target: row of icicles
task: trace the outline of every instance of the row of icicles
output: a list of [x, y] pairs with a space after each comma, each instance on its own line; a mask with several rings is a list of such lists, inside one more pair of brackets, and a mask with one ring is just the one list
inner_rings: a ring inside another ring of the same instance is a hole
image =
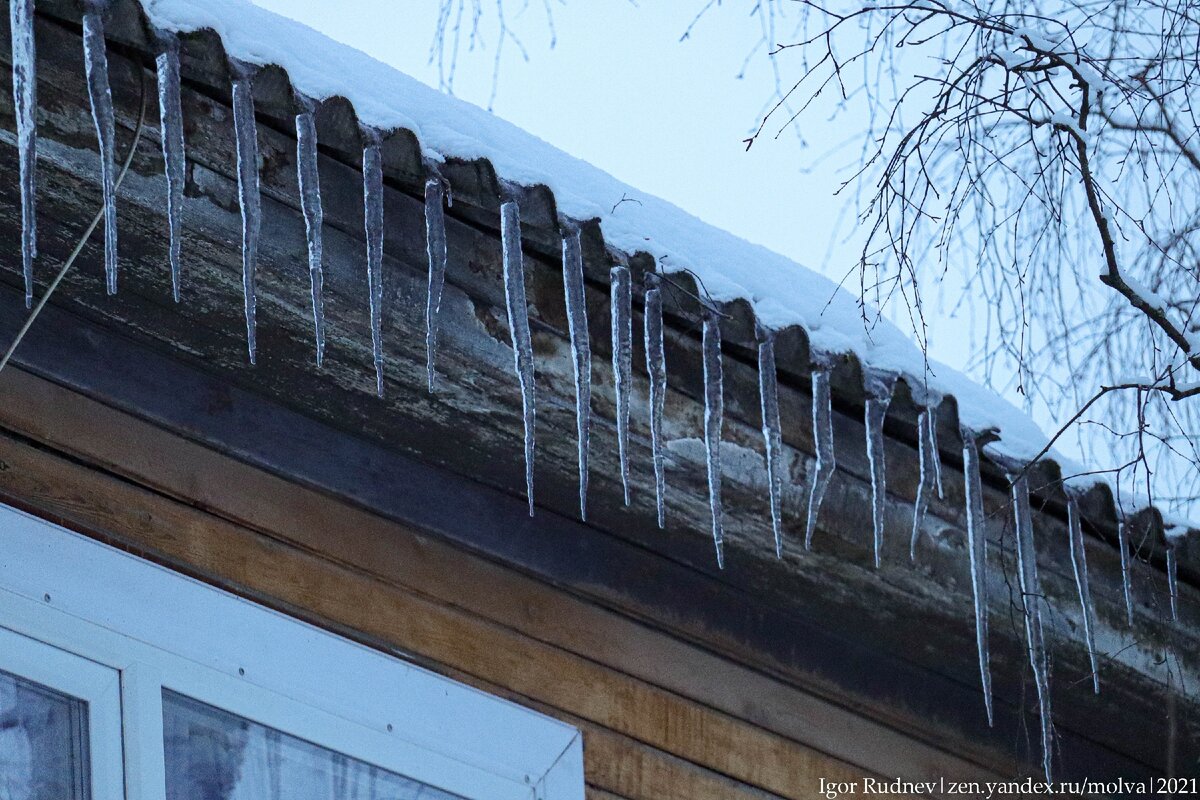
[[[36, 232], [35, 226], [36, 96], [33, 0], [10, 1], [14, 87], [22, 208], [22, 260], [27, 308], [32, 303]], [[231, 61], [238, 190], [241, 211], [244, 306], [250, 362], [256, 360], [256, 268], [261, 212], [252, 66]], [[83, 40], [88, 91], [98, 139], [104, 204], [106, 288], [110, 295], [117, 290], [117, 243], [114, 154], [115, 124], [107, 67], [103, 15], [107, 3], [89, 0], [83, 19]], [[526, 299], [518, 203], [508, 191], [501, 205], [502, 262], [507, 312], [522, 400], [527, 498], [532, 516], [535, 406], [534, 363]], [[1040, 710], [1044, 771], [1051, 777], [1052, 737], [1048, 656], [1046, 648], [1027, 477], [1021, 471], [1011, 476], [1020, 588], [1022, 592], [1028, 655], [1035, 678]], [[163, 34], [156, 60], [162, 150], [166, 175], [170, 265], [174, 299], [180, 294], [180, 242], [185, 162], [178, 39]], [[586, 312], [582, 254], [578, 227], [567, 225], [562, 240], [562, 266], [576, 393], [580, 514], [586, 520], [591, 393], [591, 353]], [[301, 112], [295, 116], [299, 194], [305, 225], [318, 365], [322, 364], [325, 340], [322, 289], [322, 207], [317, 168], [316, 101], [298, 95]], [[962, 429], [968, 547], [981, 680], [989, 725], [993, 719], [988, 643], [987, 544], [984, 536], [980, 456], [973, 431]], [[724, 567], [720, 450], [723, 408], [720, 313], [710, 305], [703, 313], [704, 435], [712, 530], [718, 566]], [[364, 127], [363, 174], [370, 317], [377, 394], [384, 391], [381, 325], [383, 236], [383, 183], [380, 132]], [[662, 431], [667, 379], [664, 349], [661, 275], [649, 273], [644, 284], [644, 338], [649, 389], [649, 416], [658, 526], [665, 526], [665, 454]], [[629, 424], [632, 371], [632, 278], [626, 266], [611, 269], [611, 329], [620, 471], [626, 505], [630, 502]], [[758, 327], [758, 372], [771, 514], [777, 556], [783, 553], [782, 493], [783, 457], [773, 331]], [[809, 489], [804, 545], [810, 549], [823, 498], [835, 472], [830, 381], [831, 358], [819, 357], [811, 374], [813, 438], [817, 455]], [[428, 389], [434, 390], [437, 319], [445, 277], [447, 247], [443, 216], [447, 185], [431, 166], [425, 190], [428, 279], [426, 330]], [[896, 376], [869, 374], [865, 407], [866, 449], [870, 465], [875, 567], [881, 563], [886, 495], [883, 425]], [[938, 398], [931, 398], [918, 418], [919, 480], [909, 553], [914, 560], [919, 532], [933, 493], [943, 496], [935, 412]], [[1067, 505], [1070, 548], [1096, 693], [1100, 690], [1080, 512], [1073, 497]], [[1123, 588], [1129, 624], [1133, 619], [1128, 547], [1124, 525], [1119, 527]], [[1177, 615], [1176, 561], [1173, 548], [1167, 548], [1167, 561], [1172, 617]]]

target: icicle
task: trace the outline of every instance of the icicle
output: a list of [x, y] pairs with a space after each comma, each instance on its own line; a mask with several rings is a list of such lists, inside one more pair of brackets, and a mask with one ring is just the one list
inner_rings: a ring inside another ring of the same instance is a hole
[[783, 546], [782, 533], [781, 494], [782, 490], [782, 440], [774, 343], [774, 332], [756, 324], [756, 332], [758, 340], [758, 367], [762, 429], [765, 445], [767, 476], [776, 555], [781, 559]]
[[1053, 732], [1049, 678], [1049, 665], [1044, 636], [1042, 612], [1042, 592], [1038, 576], [1035, 545], [1031, 517], [1028, 478], [1023, 472], [1015, 477], [1011, 476], [1018, 562], [1018, 575], [1024, 613], [1028, 655], [1034, 675], [1039, 707], [1044, 772], [1047, 782], [1052, 781]]
[[256, 271], [261, 220], [261, 202], [258, 165], [259, 152], [257, 138], [254, 101], [252, 91], [252, 70], [244, 65], [236, 63], [230, 65], [234, 75], [232, 94], [237, 160], [238, 188], [242, 222], [242, 254], [244, 305], [247, 333], [247, 340], [250, 364], [256, 363]]
[[186, 168], [181, 96], [179, 42], [173, 34], [159, 34], [162, 49], [156, 58], [157, 81], [160, 118], [160, 134], [167, 188], [167, 209], [169, 240], [169, 263], [171, 272], [173, 300], [180, 302], [181, 262], [181, 218]]
[[10, 0], [11, 51], [12, 55], [14, 112], [18, 144], [20, 195], [22, 211], [22, 225], [21, 244], [26, 307], [31, 308], [33, 293], [33, 262], [37, 255], [36, 232], [36, 159], [37, 139], [36, 116], [36, 68], [34, 22], [34, 0]]
[[615, 388], [616, 416], [620, 469], [625, 505], [630, 504], [629, 427], [629, 398], [631, 390], [632, 364], [631, 277], [627, 267], [615, 266], [610, 271], [611, 301], [612, 357]]
[[515, 200], [506, 200], [501, 207], [501, 223], [504, 281], [507, 311], [513, 347], [515, 369], [521, 387], [523, 411], [525, 464], [527, 493], [530, 517], [534, 515], [533, 473], [535, 449], [535, 419], [536, 409], [534, 364], [525, 287], [525, 279], [521, 246], [519, 208]]
[[663, 328], [663, 303], [660, 286], [661, 280], [657, 274], [649, 273], [645, 277], [644, 318], [644, 336], [650, 401], [649, 416], [654, 473], [655, 477], [657, 521], [660, 529], [665, 528], [665, 458], [662, 434], [662, 425], [667, 383]]
[[1094, 610], [1091, 598], [1087, 570], [1086, 555], [1083, 538], [1080, 514], [1077, 502], [1073, 497], [1068, 499], [1068, 529], [1070, 540], [1071, 557], [1074, 575], [1081, 604], [1084, 632], [1089, 655], [1094, 691], [1097, 695], [1100, 690], [1098, 663], [1093, 633]]
[[721, 493], [721, 482], [720, 447], [723, 417], [723, 376], [721, 358], [721, 337], [718, 312], [706, 308], [704, 313], [702, 342], [705, 408], [704, 423], [707, 468], [713, 536], [719, 568], [723, 568], [723, 513]]
[[984, 700], [989, 726], [993, 725], [992, 684], [990, 666], [988, 626], [987, 575], [987, 542], [983, 527], [984, 515], [983, 511], [979, 453], [973, 434], [964, 428], [962, 434], [968, 544], [976, 632], [977, 650]]
[[1178, 595], [1177, 572], [1177, 559], [1176, 546], [1169, 541], [1166, 548], [1166, 563], [1171, 617], [1173, 621], [1178, 621]]
[[828, 367], [822, 367], [812, 371], [812, 409], [813, 431], [816, 453], [815, 469], [810, 488], [805, 539], [805, 548], [810, 549], [823, 498], [835, 472], [836, 466], [833, 444], [832, 409], [830, 382], [830, 373]]
[[1129, 557], [1129, 547], [1126, 523], [1122, 514], [1118, 522], [1118, 544], [1124, 601], [1127, 615], [1127, 623], [1132, 629], [1134, 617], [1131, 582], [1131, 567]]
[[587, 518], [586, 506], [588, 483], [588, 459], [590, 439], [591, 357], [590, 341], [587, 316], [580, 233], [578, 227], [570, 226], [564, 233], [562, 239], [562, 265], [567, 317], [573, 360], [576, 402], [576, 416], [580, 511], [582, 520]]
[[367, 271], [369, 294], [369, 309], [377, 396], [384, 397], [383, 347], [382, 336], [382, 310], [383, 288], [382, 280], [384, 219], [381, 138], [376, 131], [364, 128], [363, 170], [364, 218], [367, 249]]
[[437, 339], [437, 322], [444, 286], [447, 261], [447, 245], [444, 210], [445, 191], [442, 179], [434, 174], [425, 181], [425, 216], [428, 268], [426, 315], [427, 383], [430, 394], [434, 391], [436, 374], [435, 363]]
[[914, 515], [910, 546], [910, 559], [915, 561], [917, 544], [921, 526], [927, 511], [931, 493], [935, 490], [937, 482], [937, 470], [935, 466], [939, 460], [933, 433], [934, 422], [931, 409], [927, 408], [918, 415], [919, 479], [914, 507]]
[[930, 403], [926, 410], [929, 416], [929, 433], [932, 456], [932, 462], [938, 499], [945, 499], [942, 475], [942, 466], [940, 458], [940, 450], [937, 437], [937, 403]]
[[94, 0], [87, 3], [83, 19], [83, 39], [86, 76], [93, 119], [98, 137], [105, 222], [105, 266], [107, 293], [112, 296], [117, 290], [117, 237], [115, 183], [115, 122], [112, 97], [109, 81], [103, 18], [104, 3]]
[[323, 364], [325, 344], [325, 320], [323, 302], [323, 206], [320, 192], [318, 163], [317, 134], [315, 123], [315, 102], [297, 94], [297, 101], [303, 109], [294, 119], [297, 138], [297, 173], [301, 208], [305, 221], [307, 252], [310, 280], [315, 339], [316, 362], [318, 367]]
[[867, 375], [867, 396], [865, 406], [866, 449], [871, 475], [874, 563], [877, 569], [881, 564], [881, 559], [885, 526], [886, 498], [886, 468], [884, 454], [883, 424], [891, 398], [892, 376]]

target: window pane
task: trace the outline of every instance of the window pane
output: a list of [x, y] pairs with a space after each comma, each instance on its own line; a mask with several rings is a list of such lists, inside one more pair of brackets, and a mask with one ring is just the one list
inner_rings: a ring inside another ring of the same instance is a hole
[[313, 744], [165, 689], [163, 702], [167, 800], [382, 800], [462, 800], [454, 795]]
[[0, 670], [0, 800], [85, 800], [89, 799], [87, 753], [87, 703]]

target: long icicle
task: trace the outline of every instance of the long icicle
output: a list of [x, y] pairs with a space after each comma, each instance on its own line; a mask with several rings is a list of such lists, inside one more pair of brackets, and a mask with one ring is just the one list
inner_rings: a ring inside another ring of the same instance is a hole
[[663, 323], [663, 301], [661, 293], [661, 277], [655, 273], [647, 273], [645, 277], [644, 314], [644, 339], [649, 381], [649, 417], [653, 465], [655, 478], [657, 522], [660, 529], [665, 528], [665, 456], [662, 427], [667, 383]]
[[566, 310], [573, 362], [576, 408], [577, 448], [579, 498], [581, 519], [587, 520], [588, 464], [591, 417], [591, 351], [587, 315], [580, 231], [577, 227], [572, 225], [565, 229], [562, 236], [562, 265]]
[[508, 319], [514, 354], [514, 364], [522, 395], [526, 483], [529, 513], [534, 516], [534, 497], [533, 484], [534, 474], [536, 401], [534, 364], [525, 287], [525, 280], [521, 245], [519, 208], [516, 201], [510, 199], [501, 204], [501, 226], [504, 284]]
[[760, 399], [770, 506], [776, 554], [777, 558], [782, 558], [783, 550], [781, 499], [782, 489], [782, 458], [783, 454], [775, 354], [775, 333], [756, 323], [756, 336], [758, 340], [758, 364]]
[[610, 269], [612, 358], [615, 389], [616, 421], [620, 469], [625, 505], [630, 504], [629, 420], [632, 377], [632, 292], [630, 271], [627, 267], [619, 265]]
[[445, 187], [442, 178], [435, 174], [426, 179], [424, 194], [424, 210], [426, 234], [428, 269], [426, 315], [426, 357], [427, 387], [430, 394], [435, 390], [438, 319], [444, 287], [447, 262], [447, 242], [445, 226]]
[[237, 161], [238, 189], [242, 223], [242, 253], [244, 308], [250, 364], [256, 364], [256, 274], [261, 218], [261, 202], [258, 163], [259, 155], [252, 84], [252, 68], [235, 62], [231, 67], [234, 76], [232, 92]]
[[979, 451], [972, 431], [962, 428], [962, 433], [968, 545], [976, 634], [977, 651], [982, 689], [989, 727], [994, 724], [989, 647], [987, 583], [987, 542], [983, 527], [984, 518]]
[[36, 161], [37, 139], [36, 114], [36, 51], [34, 29], [34, 0], [10, 0], [10, 16], [14, 115], [17, 130], [20, 196], [22, 215], [21, 251], [26, 308], [31, 308], [34, 284], [33, 262], [37, 255], [36, 214]]
[[1049, 663], [1044, 635], [1042, 611], [1043, 598], [1038, 573], [1027, 475], [1022, 472], [1015, 476], [1011, 475], [1018, 563], [1018, 575], [1024, 613], [1028, 656], [1034, 675], [1038, 699], [1044, 774], [1047, 782], [1052, 782], [1053, 734], [1050, 690]]
[[719, 314], [714, 310], [706, 308], [704, 312], [702, 341], [705, 409], [704, 414], [704, 426], [707, 472], [713, 537], [719, 569], [724, 567], [723, 544], [723, 508], [722, 504], [720, 448], [723, 418], [723, 369], [721, 359], [721, 335], [719, 325]]
[[105, 268], [107, 294], [114, 295], [117, 290], [117, 266], [118, 262], [115, 175], [115, 120], [108, 71], [103, 15], [106, 4], [98, 0], [92, 0], [87, 3], [83, 19], [83, 37], [86, 77], [93, 119], [98, 139], [105, 220]]
[[814, 475], [810, 486], [805, 537], [805, 548], [810, 550], [822, 501], [836, 471], [832, 422], [832, 406], [829, 368], [820, 367], [812, 372], [812, 410], [813, 432], [816, 454]]
[[942, 474], [942, 467], [937, 435], [937, 402], [930, 402], [926, 410], [929, 416], [929, 434], [932, 450], [932, 464], [934, 470], [937, 494], [939, 499], [945, 498]]
[[384, 218], [381, 137], [374, 129], [364, 128], [363, 165], [364, 219], [367, 249], [367, 268], [370, 321], [377, 396], [382, 398], [384, 394], [384, 373], [382, 327], [383, 284], [382, 279]]
[[870, 467], [871, 477], [874, 567], [880, 568], [885, 528], [886, 498], [887, 492], [884, 447], [883, 424], [891, 398], [891, 379], [887, 376], [867, 375], [867, 396], [865, 404], [866, 450]]
[[931, 409], [927, 408], [918, 414], [919, 479], [914, 507], [914, 515], [910, 543], [910, 560], [915, 561], [917, 544], [921, 527], [925, 517], [931, 497], [937, 486], [937, 476], [934, 464], [939, 463], [933, 431], [934, 422]]
[[1178, 621], [1178, 593], [1177, 570], [1177, 558], [1176, 545], [1168, 539], [1166, 550], [1166, 566], [1168, 582], [1168, 588], [1171, 617], [1173, 621]]
[[1094, 608], [1091, 597], [1087, 570], [1086, 553], [1084, 545], [1080, 513], [1076, 499], [1069, 496], [1068, 503], [1068, 528], [1072, 566], [1080, 600], [1085, 639], [1089, 655], [1094, 691], [1098, 695], [1100, 691], [1098, 660], [1095, 646], [1093, 626], [1094, 622]]
[[182, 211], [184, 192], [186, 160], [181, 98], [181, 82], [178, 38], [173, 34], [166, 33], [158, 36], [161, 50], [156, 58], [156, 67], [160, 120], [160, 134], [167, 190], [167, 208], [169, 243], [169, 264], [171, 273], [173, 301], [179, 303], [181, 291], [181, 261]]
[[917, 541], [920, 536], [920, 526], [925, 520], [925, 512], [929, 510], [929, 496], [937, 487], [937, 477], [934, 470], [934, 463], [937, 459], [929, 409], [925, 409], [917, 417], [917, 451], [920, 464], [920, 475], [917, 485], [917, 500], [913, 503], [912, 524], [912, 536], [908, 543], [908, 559], [917, 561]]
[[1118, 527], [1118, 544], [1123, 594], [1128, 626], [1132, 629], [1134, 622], [1134, 612], [1131, 583], [1131, 569], [1127, 525], [1123, 514], [1119, 512]]
[[317, 367], [322, 367], [325, 347], [325, 319], [323, 301], [323, 205], [320, 192], [318, 163], [317, 134], [315, 120], [316, 102], [306, 97], [297, 94], [297, 101], [303, 110], [295, 116], [295, 126], [297, 138], [297, 173], [301, 207], [305, 223], [307, 251], [315, 341], [315, 355]]

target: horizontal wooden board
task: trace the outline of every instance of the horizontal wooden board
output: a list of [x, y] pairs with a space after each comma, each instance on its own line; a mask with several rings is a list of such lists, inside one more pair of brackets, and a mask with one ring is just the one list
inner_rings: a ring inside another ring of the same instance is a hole
[[[235, 200], [226, 97], [192, 72], [186, 107], [191, 151], [186, 303], [176, 309], [167, 299], [157, 141], [144, 140], [122, 198], [123, 293], [109, 301], [99, 288], [98, 246], [90, 246], [60, 295], [67, 309], [100, 324], [72, 342], [79, 352], [68, 358], [45, 341], [70, 335], [56, 328], [28, 351], [36, 368], [240, 458], [521, 568], [582, 596], [702, 642], [711, 652], [870, 715], [881, 729], [894, 728], [997, 768], [996, 751], [1028, 755], [1028, 703], [1022, 635], [1001, 569], [994, 584], [994, 650], [999, 716], [996, 732], [981, 726], [961, 531], [961, 476], [948, 470], [946, 502], [934, 503], [916, 570], [906, 563], [902, 547], [915, 483], [911, 442], [893, 434], [887, 443], [891, 487], [888, 564], [878, 574], [867, 567], [866, 471], [860, 447], [862, 427], [851, 408], [836, 415], [840, 465], [815, 553], [806, 553], [789, 537], [783, 563], [774, 561], [765, 514], [752, 368], [733, 351], [727, 359], [728, 441], [741, 460], [727, 480], [731, 569], [715, 571], [707, 538], [703, 480], [694, 440], [699, 424], [695, 336], [678, 324], [671, 331], [672, 528], [662, 533], [652, 527], [645, 470], [636, 473], [635, 509], [627, 512], [616, 500], [604, 313], [592, 313], [598, 346], [593, 526], [570, 522], [574, 509], [569, 371], [560, 324], [561, 292], [555, 265], [534, 251], [529, 260], [539, 351], [539, 521], [520, 520], [519, 425], [499, 297], [498, 245], [481, 212], [451, 219], [453, 254], [445, 367], [456, 378], [432, 399], [422, 389], [418, 309], [423, 263], [419, 205], [403, 181], [388, 180], [388, 401], [371, 397], [361, 262], [361, 189], [353, 161], [327, 152], [321, 163], [329, 220], [330, 361], [324, 373], [313, 372], [291, 161], [294, 146], [284, 125], [262, 126], [267, 217], [260, 291], [260, 368], [247, 370], [242, 351]], [[1161, 620], [1161, 574], [1137, 564], [1139, 623], [1135, 636], [1125, 632], [1114, 575], [1115, 553], [1096, 540], [1088, 543], [1093, 570], [1111, 580], [1095, 580], [1107, 652], [1105, 694], [1094, 700], [1087, 689], [1060, 520], [1039, 515], [1047, 593], [1055, 607], [1056, 696], [1064, 761], [1082, 771], [1157, 767], [1170, 737], [1154, 716], [1164, 687], [1155, 682], [1157, 654], [1179, 633], [1187, 671], [1194, 655], [1194, 625], [1177, 632]], [[51, 24], [38, 30], [54, 56], [40, 88], [45, 112], [42, 210], [59, 225], [44, 225], [46, 262], [62, 256], [96, 201], [90, 124], [80, 90], [77, 29]], [[804, 388], [785, 384], [783, 402], [790, 473], [785, 510], [793, 530], [811, 456]], [[499, 488], [509, 495], [461, 492], [475, 506], [426, 510], [407, 490], [446, 502], [437, 467]], [[126, 142], [137, 97], [137, 69], [114, 51], [114, 89]], [[191, 384], [157, 361], [151, 370], [136, 348], [106, 338], [132, 336], [214, 377]], [[996, 562], [1009, 569], [1003, 496], [992, 487], [988, 499]], [[471, 514], [512, 528], [470, 531], [453, 526]], [[760, 712], [762, 728], [788, 736], [786, 713]], [[646, 463], [644, 417], [635, 415], [635, 459]], [[394, 453], [420, 456], [433, 470], [389, 472], [406, 461]], [[0, 208], [3, 239], [12, 241], [15, 203]], [[593, 312], [605, 311], [603, 286], [588, 289]], [[280, 413], [277, 405], [320, 421], [325, 428]], [[14, 173], [11, 149], [3, 149], [0, 169]], [[182, 482], [169, 491], [186, 500], [190, 489]], [[744, 696], [710, 704], [754, 704]], [[1185, 616], [1196, 608], [1186, 588]], [[10, 331], [20, 312], [2, 320]], [[318, 553], [334, 545], [308, 543]]]
[[[282, 608], [418, 659], [423, 664], [515, 698], [585, 727], [587, 746], [600, 753], [588, 758], [610, 778], [588, 778], [605, 786], [607, 780], [630, 797], [737, 797], [732, 787], [759, 787], [782, 798], [808, 797], [807, 776], [853, 779], [866, 773], [754, 726], [430, 598], [419, 596], [364, 572], [245, 529], [104, 474], [5, 437], [0, 440], [0, 489], [6, 497], [60, 520], [104, 534], [112, 540]], [[663, 794], [662, 787], [670, 785], [682, 793]]]

